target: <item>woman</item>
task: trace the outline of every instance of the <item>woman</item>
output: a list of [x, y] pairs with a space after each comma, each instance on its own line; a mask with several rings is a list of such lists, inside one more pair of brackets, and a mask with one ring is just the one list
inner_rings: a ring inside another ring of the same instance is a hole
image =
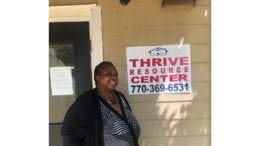
[[116, 90], [115, 89], [118, 83], [118, 73], [114, 65], [110, 62], [105, 61], [96, 66], [94, 73], [94, 79], [97, 87], [79, 96], [71, 106], [65, 116], [62, 127], [61, 131], [63, 138], [63, 142], [64, 146], [138, 146], [138, 140], [140, 133], [140, 127], [132, 113], [128, 102], [122, 93]]

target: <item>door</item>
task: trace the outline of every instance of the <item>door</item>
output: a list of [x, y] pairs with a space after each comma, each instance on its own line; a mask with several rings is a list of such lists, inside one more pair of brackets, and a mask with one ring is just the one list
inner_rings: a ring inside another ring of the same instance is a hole
[[[49, 23], [49, 70], [50, 68], [49, 93], [49, 146], [62, 146], [62, 138], [60, 134], [60, 130], [63, 119], [66, 112], [77, 96], [92, 88], [91, 66], [90, 47], [89, 26], [89, 22], [64, 22], [60, 23]], [[61, 78], [64, 74], [68, 78]], [[54, 69], [59, 69], [57, 70], [54, 73]], [[59, 90], [59, 88], [63, 88], [63, 90]], [[65, 85], [66, 88], [61, 86]], [[66, 74], [63, 73], [66, 71]]]

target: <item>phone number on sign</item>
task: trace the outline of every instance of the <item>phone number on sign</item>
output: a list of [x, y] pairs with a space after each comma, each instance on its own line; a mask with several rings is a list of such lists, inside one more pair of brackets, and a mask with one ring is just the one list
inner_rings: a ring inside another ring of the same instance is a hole
[[139, 92], [143, 93], [148, 92], [154, 93], [169, 92], [173, 92], [188, 91], [189, 88], [188, 83], [177, 83], [173, 84], [167, 84], [169, 85], [162, 84], [158, 84], [142, 85], [131, 85], [132, 93], [141, 93]]

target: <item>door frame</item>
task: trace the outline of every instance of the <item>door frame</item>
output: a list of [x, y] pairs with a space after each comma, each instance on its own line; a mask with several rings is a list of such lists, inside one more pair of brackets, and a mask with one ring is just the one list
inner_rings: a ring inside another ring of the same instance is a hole
[[93, 88], [95, 87], [94, 76], [93, 69], [94, 71], [95, 66], [99, 64], [103, 60], [103, 56], [102, 33], [101, 12], [101, 7], [96, 5], [97, 4], [89, 4], [87, 5], [80, 5], [60, 6], [49, 6], [49, 23], [60, 22], [83, 22], [87, 21], [89, 22], [90, 42], [91, 46], [90, 51], [91, 60], [92, 80], [92, 84]]

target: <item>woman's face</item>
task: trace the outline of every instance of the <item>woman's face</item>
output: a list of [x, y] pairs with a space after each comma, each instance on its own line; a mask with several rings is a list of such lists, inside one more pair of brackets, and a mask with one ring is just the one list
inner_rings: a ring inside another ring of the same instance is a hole
[[96, 79], [97, 81], [97, 86], [98, 86], [104, 89], [114, 90], [116, 87], [118, 83], [118, 73], [115, 67], [113, 66], [108, 66], [101, 70], [101, 71], [97, 77]]

